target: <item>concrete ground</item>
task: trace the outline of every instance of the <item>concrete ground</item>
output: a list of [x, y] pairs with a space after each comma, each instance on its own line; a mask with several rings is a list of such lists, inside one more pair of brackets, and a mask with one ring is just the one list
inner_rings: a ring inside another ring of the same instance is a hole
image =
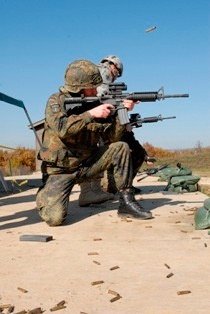
[[[118, 200], [110, 201], [100, 205], [83, 208], [78, 207], [79, 186], [75, 186], [70, 198], [69, 215], [65, 225], [57, 227], [49, 227], [46, 223], [41, 221], [38, 215], [35, 202], [36, 190], [41, 183], [38, 176], [21, 185], [13, 184], [14, 191], [18, 186], [18, 192], [0, 197], [0, 244], [1, 248], [0, 261], [0, 308], [4, 308], [3, 313], [26, 313], [37, 314], [43, 312], [47, 314], [57, 309], [58, 313], [79, 314], [205, 314], [210, 313], [210, 236], [207, 230], [195, 230], [194, 223], [194, 212], [208, 197], [200, 192], [180, 194], [164, 192], [166, 182], [159, 182], [157, 177], [149, 177], [139, 182], [135, 181], [135, 186], [141, 187], [143, 193], [136, 197], [144, 207], [152, 211], [154, 218], [150, 220], [119, 219], [117, 215]], [[28, 241], [20, 241], [22, 235], [45, 235], [52, 236], [53, 240], [48, 242]]]

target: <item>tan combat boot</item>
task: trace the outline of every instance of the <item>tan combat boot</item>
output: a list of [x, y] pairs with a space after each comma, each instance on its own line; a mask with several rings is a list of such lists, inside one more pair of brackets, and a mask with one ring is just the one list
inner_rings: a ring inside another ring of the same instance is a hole
[[91, 185], [92, 183], [92, 181], [87, 181], [80, 184], [81, 191], [79, 197], [79, 206], [83, 207], [88, 206], [91, 204], [99, 204], [104, 202], [108, 200], [110, 200], [110, 195], [107, 195], [107, 193], [103, 191], [97, 190], [97, 192], [93, 190]]
[[103, 195], [106, 200], [111, 200], [115, 198], [113, 193], [110, 193], [104, 190], [101, 185], [101, 178], [96, 178], [91, 180], [91, 187], [93, 191], [97, 194]]

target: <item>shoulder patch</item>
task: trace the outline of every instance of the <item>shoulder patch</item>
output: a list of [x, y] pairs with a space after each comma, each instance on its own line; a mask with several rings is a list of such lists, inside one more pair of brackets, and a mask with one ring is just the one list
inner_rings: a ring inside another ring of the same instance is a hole
[[59, 104], [57, 103], [52, 103], [50, 106], [51, 110], [53, 113], [57, 113], [61, 111], [61, 108]]

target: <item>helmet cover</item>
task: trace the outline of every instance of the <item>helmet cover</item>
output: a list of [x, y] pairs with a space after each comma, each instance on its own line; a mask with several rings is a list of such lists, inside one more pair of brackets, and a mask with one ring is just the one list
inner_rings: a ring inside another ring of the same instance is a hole
[[102, 78], [100, 72], [98, 68], [95, 64], [88, 60], [82, 59], [84, 60], [77, 60], [69, 64], [66, 70], [65, 75], [65, 87], [68, 91], [73, 93], [77, 93], [84, 89], [95, 88], [102, 84]]
[[105, 57], [101, 60], [101, 64], [102, 63], [107, 61], [114, 64], [118, 71], [119, 72], [118, 77], [122, 76], [123, 70], [123, 64], [121, 60], [119, 59], [120, 58], [114, 55], [110, 55]]

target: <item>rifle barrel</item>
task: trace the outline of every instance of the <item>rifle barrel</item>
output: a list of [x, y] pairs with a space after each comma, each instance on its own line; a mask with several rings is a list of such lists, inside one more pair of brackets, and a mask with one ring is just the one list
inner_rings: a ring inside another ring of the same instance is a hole
[[168, 119], [175, 119], [177, 117], [175, 116], [171, 116], [169, 117], [164, 117], [162, 118], [161, 116], [161, 120]]
[[189, 94], [175, 94], [171, 95], [162, 95], [164, 99], [165, 98], [176, 98], [185, 97], [189, 97]]

